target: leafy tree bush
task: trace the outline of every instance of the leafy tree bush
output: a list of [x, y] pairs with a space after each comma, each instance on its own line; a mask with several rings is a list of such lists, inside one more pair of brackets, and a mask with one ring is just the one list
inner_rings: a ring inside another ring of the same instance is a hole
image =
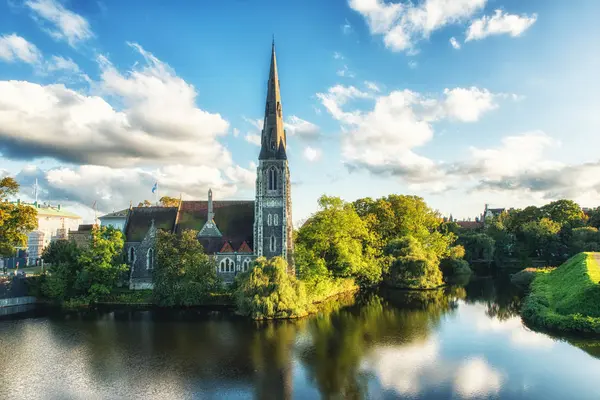
[[362, 282], [371, 283], [378, 282], [381, 278], [381, 266], [375, 258], [374, 239], [366, 225], [357, 214], [352, 205], [344, 202], [340, 198], [323, 196], [319, 200], [320, 211], [314, 214], [298, 231], [295, 252], [296, 268], [301, 279], [306, 279], [316, 276], [353, 277]]
[[217, 290], [220, 286], [214, 262], [205, 254], [202, 245], [196, 238], [197, 232], [189, 229], [179, 235], [160, 230], [157, 232], [156, 253], [156, 265], [154, 271], [154, 279], [155, 283], [153, 293], [154, 301], [161, 306], [169, 306], [182, 305], [186, 306], [202, 304], [213, 291]]
[[440, 269], [442, 273], [445, 278], [453, 277], [457, 275], [470, 275], [472, 271], [467, 261], [463, 259], [465, 254], [465, 250], [462, 245], [458, 245], [450, 248], [449, 253], [447, 257], [441, 260], [440, 265]]
[[75, 296], [76, 292], [75, 284], [81, 271], [81, 265], [79, 262], [81, 251], [73, 241], [65, 240], [58, 240], [50, 243], [44, 250], [42, 257], [44, 261], [50, 265], [48, 269], [49, 273], [44, 277], [42, 285], [42, 293], [49, 298], [59, 301], [63, 301], [68, 298]]
[[243, 315], [249, 316], [254, 319], [295, 318], [307, 315], [309, 306], [305, 290], [304, 284], [288, 273], [286, 261], [279, 256], [268, 260], [262, 257], [256, 260], [249, 271], [241, 274], [236, 279], [236, 288], [235, 299], [238, 311]]
[[404, 237], [391, 240], [386, 246], [384, 251], [389, 263], [389, 277], [385, 280], [392, 286], [404, 288], [425, 289], [438, 287], [443, 284], [442, 278], [442, 274], [439, 267], [439, 259], [435, 253], [424, 247], [420, 241], [411, 236], [404, 236]]
[[77, 289], [87, 294], [88, 299], [93, 302], [97, 300], [104, 295], [109, 293], [113, 289], [124, 272], [127, 271], [127, 267], [122, 261], [122, 252], [124, 244], [124, 238], [122, 232], [112, 227], [101, 226], [92, 228], [90, 243], [88, 247], [82, 251], [78, 259], [78, 263], [81, 268], [75, 283]]
[[19, 189], [19, 185], [13, 178], [5, 177], [0, 180], [0, 257], [10, 256], [14, 255], [17, 247], [24, 247], [27, 243], [27, 233], [37, 228], [37, 210], [33, 207], [21, 204], [12, 204], [7, 201], [9, 196], [15, 195]]

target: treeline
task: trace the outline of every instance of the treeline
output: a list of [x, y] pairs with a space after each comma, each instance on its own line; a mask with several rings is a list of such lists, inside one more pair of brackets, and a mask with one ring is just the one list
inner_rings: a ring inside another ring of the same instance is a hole
[[465, 248], [465, 259], [471, 263], [481, 261], [500, 266], [517, 260], [520, 266], [525, 267], [536, 262], [556, 266], [578, 253], [584, 251], [600, 251], [600, 207], [584, 213], [578, 204], [570, 200], [558, 200], [540, 207], [530, 206], [523, 209], [507, 210], [496, 216], [487, 218], [481, 227], [474, 229], [463, 229], [457, 224], [453, 222], [446, 223], [448, 230], [457, 234], [458, 238], [457, 242]]

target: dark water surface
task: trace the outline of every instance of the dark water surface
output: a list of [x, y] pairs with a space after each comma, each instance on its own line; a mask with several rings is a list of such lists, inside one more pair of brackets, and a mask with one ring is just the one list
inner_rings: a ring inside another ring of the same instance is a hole
[[479, 279], [462, 288], [436, 292], [414, 293], [391, 291], [362, 296], [353, 306], [348, 300], [317, 316], [299, 321], [259, 324], [222, 313], [134, 311], [98, 312], [38, 315], [34, 317], [0, 321], [0, 399], [105, 399], [132, 398], [155, 399], [217, 398], [221, 399], [280, 398], [316, 399], [321, 398], [405, 398], [600, 399], [600, 341], [555, 339], [547, 335], [533, 332], [523, 326], [517, 314], [520, 298], [507, 283], [490, 279]]

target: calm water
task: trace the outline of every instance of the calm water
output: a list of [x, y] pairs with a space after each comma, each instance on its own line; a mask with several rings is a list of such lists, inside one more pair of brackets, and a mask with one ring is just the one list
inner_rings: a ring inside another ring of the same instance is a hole
[[259, 324], [223, 314], [180, 313], [176, 315], [147, 311], [128, 312], [124, 311], [63, 315], [48, 315], [25, 319], [0, 321], [0, 399], [38, 398], [49, 399], [139, 398], [152, 399], [218, 398], [223, 399], [264, 398], [370, 398], [374, 399], [405, 398], [600, 399], [600, 342], [559, 340], [524, 328], [517, 314], [519, 299], [508, 284], [488, 279], [473, 281], [465, 288], [419, 294], [396, 291], [364, 296], [352, 306], [349, 299], [319, 316], [295, 322]]

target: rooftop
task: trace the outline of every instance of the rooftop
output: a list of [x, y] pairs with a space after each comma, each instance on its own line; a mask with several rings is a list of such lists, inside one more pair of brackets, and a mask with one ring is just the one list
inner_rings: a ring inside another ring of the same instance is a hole
[[28, 203], [17, 200], [16, 202], [12, 202], [12, 204], [19, 204], [29, 206], [37, 209], [38, 216], [55, 217], [69, 218], [76, 219], [81, 219], [82, 217], [74, 213], [62, 209], [60, 204], [56, 206], [44, 203]]
[[100, 220], [108, 218], [123, 218], [127, 217], [129, 210], [130, 209], [125, 209], [118, 211], [107, 214], [99, 217]]

